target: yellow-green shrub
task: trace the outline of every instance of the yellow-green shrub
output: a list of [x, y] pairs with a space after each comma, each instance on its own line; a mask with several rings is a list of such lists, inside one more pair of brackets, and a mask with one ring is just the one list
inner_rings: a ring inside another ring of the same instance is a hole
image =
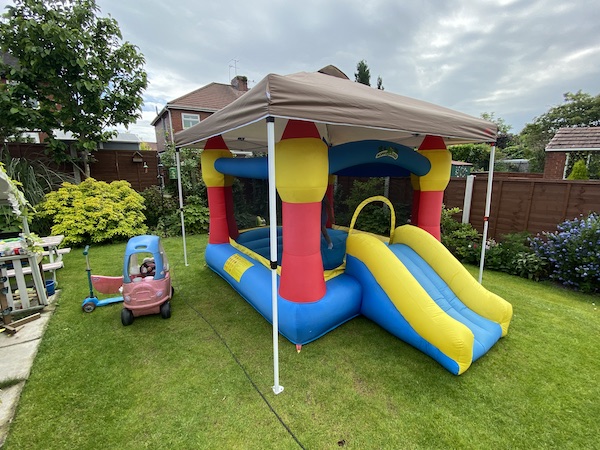
[[143, 197], [135, 191], [127, 181], [116, 181], [109, 183], [89, 178], [78, 185], [70, 183], [63, 183], [62, 187], [47, 194], [44, 201], [36, 206], [37, 211], [36, 216], [52, 219], [52, 235], [64, 234], [64, 245], [73, 245], [124, 240], [147, 232], [143, 211], [145, 207]]

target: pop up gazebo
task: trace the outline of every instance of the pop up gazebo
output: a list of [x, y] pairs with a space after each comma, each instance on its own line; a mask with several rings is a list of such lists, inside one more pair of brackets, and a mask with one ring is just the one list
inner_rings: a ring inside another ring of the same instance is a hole
[[[390, 295], [403, 297], [407, 292], [383, 293], [377, 307], [364, 306], [365, 284], [372, 278], [371, 267], [364, 272], [361, 265], [386, 261], [395, 264], [396, 257], [362, 253], [363, 243], [348, 235], [346, 258], [359, 282], [334, 276], [326, 281], [320, 261], [318, 224], [321, 200], [325, 194], [331, 195], [330, 175], [341, 174], [358, 167], [379, 176], [402, 173], [411, 174], [415, 196], [412, 221], [425, 231], [415, 230], [399, 233], [408, 238], [426, 241], [434, 255], [445, 250], [438, 247], [441, 201], [449, 176], [451, 159], [445, 145], [472, 142], [495, 142], [497, 128], [493, 123], [425, 102], [372, 88], [324, 73], [299, 73], [285, 76], [269, 74], [245, 95], [195, 126], [175, 135], [175, 147], [202, 146], [202, 170], [208, 193], [211, 216], [207, 264], [220, 274], [273, 323], [275, 393], [279, 393], [277, 337], [279, 332], [298, 345], [309, 342], [362, 312], [400, 337], [433, 357], [453, 373], [461, 373], [507, 331], [512, 311], [508, 304], [482, 288], [469, 285], [472, 292], [494, 306], [478, 310], [485, 316], [490, 311], [494, 322], [492, 336], [475, 351], [473, 333], [449, 318], [417, 282], [407, 282], [417, 294], [415, 311], [394, 311], [395, 305], [388, 313]], [[270, 269], [270, 312], [264, 306], [265, 280], [252, 253], [238, 247], [240, 237], [233, 218], [231, 192], [232, 176], [252, 176], [269, 179], [269, 220], [268, 256], [262, 263]], [[262, 152], [267, 149], [268, 158], [231, 159], [231, 150]], [[278, 234], [276, 220], [276, 189], [283, 200], [283, 236]], [[422, 332], [408, 335], [408, 328], [420, 328], [405, 317], [426, 311]], [[462, 266], [449, 262], [437, 270], [463, 280], [455, 274]], [[436, 328], [457, 330], [456, 336], [427, 334]], [[284, 326], [279, 330], [278, 305], [286, 307]], [[383, 324], [394, 313], [404, 325]], [[443, 350], [446, 341], [457, 341], [455, 350]], [[283, 255], [278, 255], [279, 241], [283, 242]], [[245, 283], [253, 284], [246, 291], [240, 286]], [[378, 249], [378, 245], [370, 241], [366, 245]], [[323, 316], [333, 317], [330, 321], [320, 321]], [[293, 233], [302, 234], [299, 241]], [[332, 295], [344, 301], [331, 300]], [[410, 269], [408, 278], [415, 278]]]

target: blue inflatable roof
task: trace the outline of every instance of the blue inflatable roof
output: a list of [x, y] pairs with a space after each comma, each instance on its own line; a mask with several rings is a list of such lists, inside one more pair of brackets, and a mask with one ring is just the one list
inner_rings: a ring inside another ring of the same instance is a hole
[[[410, 147], [386, 141], [370, 140], [365, 140], [336, 146], [329, 148], [329, 173], [347, 176], [374, 176], [383, 177], [387, 176], [398, 177], [407, 176], [413, 173], [418, 176], [422, 176], [428, 173], [431, 167], [429, 160]], [[221, 173], [238, 177], [260, 179], [268, 179], [268, 166], [266, 156], [256, 158], [221, 158], [216, 160], [215, 167]]]

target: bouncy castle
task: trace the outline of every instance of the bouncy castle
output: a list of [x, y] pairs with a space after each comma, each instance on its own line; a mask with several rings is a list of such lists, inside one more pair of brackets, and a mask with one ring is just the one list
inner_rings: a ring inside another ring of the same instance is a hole
[[[268, 76], [247, 94], [203, 122], [177, 135], [176, 146], [202, 145], [201, 170], [207, 189], [210, 214], [209, 240], [205, 255], [208, 266], [222, 277], [264, 317], [271, 322], [272, 270], [276, 270], [279, 332], [299, 348], [361, 314], [374, 321], [394, 335], [428, 355], [453, 374], [461, 374], [507, 333], [512, 314], [512, 305], [481, 286], [439, 241], [443, 194], [450, 177], [451, 156], [445, 144], [457, 142], [489, 142], [495, 140], [494, 124], [424, 102], [369, 88], [325, 73]], [[332, 248], [321, 235], [323, 198], [333, 206], [333, 185], [336, 175], [411, 177], [414, 191], [411, 224], [395, 228], [393, 207], [390, 237], [385, 239], [353, 229], [356, 218], [367, 201], [380, 201], [392, 207], [384, 196], [365, 201], [357, 210], [349, 228], [335, 227], [330, 219], [326, 225]], [[272, 176], [283, 207], [275, 241], [268, 226], [239, 231], [234, 216], [232, 185], [234, 177], [266, 179]], [[269, 157], [235, 158], [231, 150], [267, 151]], [[272, 260], [271, 246], [276, 241], [277, 261]], [[274, 158], [274, 168], [269, 168], [269, 159]]]

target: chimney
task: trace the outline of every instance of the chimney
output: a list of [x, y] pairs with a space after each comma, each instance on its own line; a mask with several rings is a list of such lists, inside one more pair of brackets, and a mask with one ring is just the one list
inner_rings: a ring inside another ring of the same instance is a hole
[[248, 91], [248, 80], [246, 76], [240, 76], [238, 75], [231, 80], [231, 86], [235, 88], [236, 90], [241, 91]]

